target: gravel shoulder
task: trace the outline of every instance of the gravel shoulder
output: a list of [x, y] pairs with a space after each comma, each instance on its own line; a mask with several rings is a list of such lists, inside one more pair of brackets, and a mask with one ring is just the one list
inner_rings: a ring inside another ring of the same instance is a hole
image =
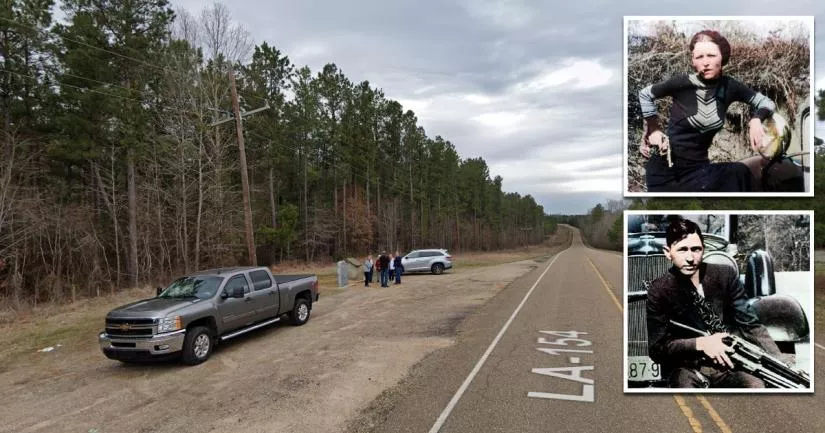
[[[397, 385], [421, 359], [438, 350], [455, 344], [459, 324], [515, 281], [543, 261], [539, 258], [498, 265], [459, 267], [442, 275], [410, 275], [402, 277], [402, 284], [381, 289], [376, 283], [367, 288], [355, 283], [335, 296], [324, 297], [315, 305], [310, 321], [304, 326], [275, 325], [226, 342], [203, 364], [191, 368], [172, 362], [128, 366], [105, 358], [96, 345], [96, 322], [77, 310], [52, 317], [58, 338], [60, 326], [75, 326], [77, 320], [94, 332], [82, 339], [71, 339], [51, 352], [27, 351], [25, 356], [14, 356], [7, 352], [0, 370], [0, 420], [0, 432], [262, 432], [281, 431], [340, 432], [378, 397]], [[566, 247], [570, 233], [563, 229], [541, 249], [544, 258]], [[18, 342], [27, 334], [6, 326], [0, 333], [4, 345]]]

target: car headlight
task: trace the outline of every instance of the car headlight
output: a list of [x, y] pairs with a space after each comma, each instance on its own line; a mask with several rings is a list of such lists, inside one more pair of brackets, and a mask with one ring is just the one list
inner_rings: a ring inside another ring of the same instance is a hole
[[179, 316], [173, 316], [175, 317], [170, 317], [159, 319], [158, 324], [158, 333], [170, 332], [178, 330], [182, 328], [181, 317]]

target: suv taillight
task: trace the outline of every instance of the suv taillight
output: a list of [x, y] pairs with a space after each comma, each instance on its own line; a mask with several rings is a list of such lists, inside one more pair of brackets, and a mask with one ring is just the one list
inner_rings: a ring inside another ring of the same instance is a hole
[[449, 255], [447, 256], [446, 257], [447, 260], [452, 260], [452, 256]]

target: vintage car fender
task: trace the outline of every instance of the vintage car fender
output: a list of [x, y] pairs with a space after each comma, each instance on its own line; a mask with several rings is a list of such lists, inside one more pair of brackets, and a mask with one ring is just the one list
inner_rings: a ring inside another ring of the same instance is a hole
[[749, 299], [747, 304], [756, 314], [760, 321], [766, 328], [772, 339], [777, 342], [803, 342], [808, 340], [810, 333], [809, 323], [806, 315], [800, 303], [795, 298], [785, 295], [776, 294]]

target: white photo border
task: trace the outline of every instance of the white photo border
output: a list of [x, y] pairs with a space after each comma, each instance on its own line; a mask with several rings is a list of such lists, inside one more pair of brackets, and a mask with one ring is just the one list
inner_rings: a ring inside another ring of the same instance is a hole
[[622, 96], [623, 118], [623, 197], [766, 197], [814, 197], [815, 150], [814, 141], [816, 120], [812, 117], [809, 123], [807, 142], [808, 146], [808, 157], [810, 170], [808, 176], [809, 191], [799, 193], [789, 192], [781, 193], [759, 192], [755, 193], [693, 192], [654, 193], [629, 191], [629, 178], [628, 136], [629, 130], [628, 107], [628, 25], [630, 21], [661, 21], [665, 20], [678, 21], [753, 21], [798, 20], [805, 24], [809, 31], [810, 71], [809, 86], [809, 105], [811, 110], [815, 110], [815, 39], [814, 16], [623, 16], [623, 58], [622, 62], [623, 88]]
[[[627, 394], [743, 394], [814, 394], [815, 388], [815, 354], [817, 348], [815, 337], [815, 316], [816, 312], [814, 294], [815, 286], [814, 227], [814, 210], [787, 210], [765, 211], [740, 210], [626, 210], [623, 213], [623, 283], [624, 289], [622, 293], [623, 314], [623, 392]], [[628, 303], [627, 299], [628, 279], [628, 249], [627, 245], [628, 227], [628, 217], [634, 215], [678, 215], [686, 217], [694, 215], [709, 215], [805, 215], [809, 217], [809, 275], [808, 279], [809, 287], [808, 300], [812, 317], [808, 317], [810, 332], [810, 339], [809, 352], [811, 385], [809, 389], [783, 389], [775, 388], [753, 389], [731, 388], [699, 388], [695, 389], [685, 388], [630, 388], [628, 378]]]

